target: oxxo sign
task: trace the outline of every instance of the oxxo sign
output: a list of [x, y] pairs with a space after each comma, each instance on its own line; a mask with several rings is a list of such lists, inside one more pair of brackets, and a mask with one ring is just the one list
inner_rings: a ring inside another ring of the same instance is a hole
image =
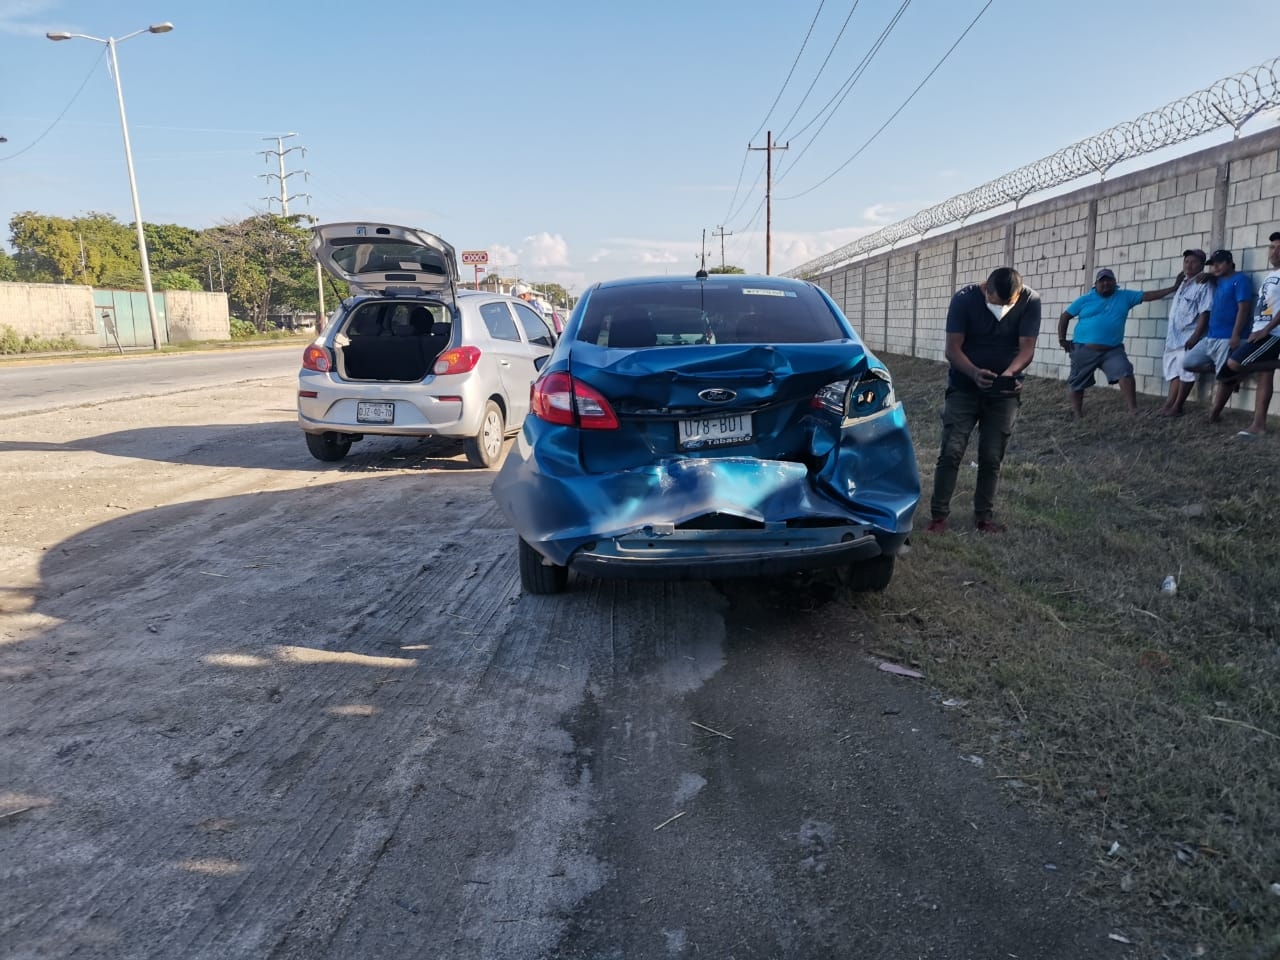
[[479, 288], [479, 273], [485, 270], [485, 266], [489, 261], [489, 257], [488, 252], [483, 250], [477, 251], [463, 251], [461, 254], [461, 263], [464, 265], [472, 265], [474, 268], [474, 276], [473, 287], [478, 290]]

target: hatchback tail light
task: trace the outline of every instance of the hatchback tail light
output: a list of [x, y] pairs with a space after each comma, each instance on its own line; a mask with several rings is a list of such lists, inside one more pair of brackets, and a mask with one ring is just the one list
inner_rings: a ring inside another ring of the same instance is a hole
[[609, 402], [600, 392], [562, 371], [555, 371], [540, 378], [533, 384], [531, 402], [533, 414], [548, 423], [567, 426], [575, 426], [583, 429], [610, 430], [619, 429], [619, 421]]
[[305, 349], [302, 361], [303, 369], [319, 372], [329, 372], [334, 368], [333, 355], [328, 348], [315, 344], [311, 344]]
[[433, 367], [433, 373], [437, 375], [446, 375], [467, 373], [475, 368], [481, 356], [479, 348], [472, 346], [463, 346], [445, 351], [438, 356]]

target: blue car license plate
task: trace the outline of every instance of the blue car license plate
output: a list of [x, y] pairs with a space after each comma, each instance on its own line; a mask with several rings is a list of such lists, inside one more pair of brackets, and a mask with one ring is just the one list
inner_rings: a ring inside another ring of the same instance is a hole
[[679, 435], [679, 449], [686, 450], [724, 446], [749, 442], [753, 439], [751, 413], [741, 413], [694, 419], [680, 420], [678, 425]]
[[390, 424], [394, 422], [394, 402], [357, 402], [356, 421], [360, 423], [383, 424]]

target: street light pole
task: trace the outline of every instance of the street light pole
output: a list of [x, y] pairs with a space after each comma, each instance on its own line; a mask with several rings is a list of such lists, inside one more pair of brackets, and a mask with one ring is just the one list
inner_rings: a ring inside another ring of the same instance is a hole
[[50, 32], [45, 35], [55, 42], [79, 37], [107, 45], [111, 72], [114, 80], [120, 114], [124, 147], [139, 249], [139, 254], [154, 350], [160, 350], [160, 331], [158, 315], [155, 305], [151, 274], [134, 168], [116, 52], [116, 44], [146, 32], [155, 34], [166, 33], [173, 29], [172, 23], [164, 22], [135, 31], [119, 39], [111, 37], [105, 38], [62, 32]]

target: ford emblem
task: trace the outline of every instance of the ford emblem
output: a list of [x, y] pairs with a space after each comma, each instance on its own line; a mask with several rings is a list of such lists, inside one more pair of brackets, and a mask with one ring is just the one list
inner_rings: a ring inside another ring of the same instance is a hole
[[725, 403], [734, 400], [737, 396], [736, 391], [722, 388], [712, 388], [703, 390], [698, 393], [698, 397], [703, 400], [710, 403]]

